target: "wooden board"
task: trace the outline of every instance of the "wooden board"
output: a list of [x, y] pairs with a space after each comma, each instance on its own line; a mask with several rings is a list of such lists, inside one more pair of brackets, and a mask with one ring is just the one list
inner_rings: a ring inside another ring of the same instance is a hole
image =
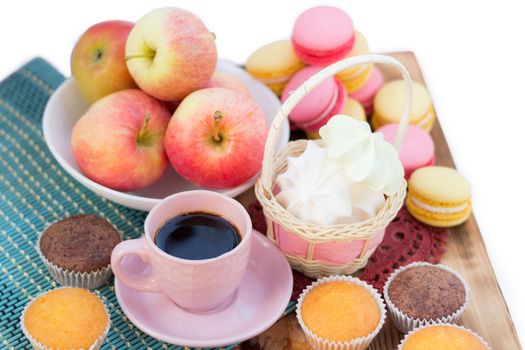
[[[447, 244], [447, 252], [441, 261], [462, 274], [470, 285], [470, 303], [461, 321], [462, 325], [475, 331], [484, 337], [494, 350], [510, 350], [521, 349], [517, 335], [506, 304], [491, 266], [484, 243], [473, 214], [466, 223], [450, 230], [449, 240]], [[269, 329], [257, 337], [242, 344], [239, 348], [244, 350], [253, 349], [263, 350], [270, 349], [309, 349], [295, 316], [294, 312], [279, 321]], [[390, 350], [395, 349], [404, 335], [397, 331], [388, 318], [386, 324], [369, 349], [374, 350]], [[454, 167], [454, 162], [440, 125], [437, 121], [431, 133], [436, 146], [436, 156], [437, 164]], [[423, 76], [413, 52], [397, 52], [390, 55], [400, 60], [408, 69], [413, 80], [424, 83]], [[401, 77], [394, 67], [379, 66], [387, 81]], [[252, 203], [255, 198], [252, 190], [240, 196], [239, 200], [246, 205]]]

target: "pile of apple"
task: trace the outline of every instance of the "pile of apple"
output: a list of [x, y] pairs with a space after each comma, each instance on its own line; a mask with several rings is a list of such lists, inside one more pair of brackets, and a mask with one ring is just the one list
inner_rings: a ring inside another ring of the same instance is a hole
[[158, 181], [166, 172], [170, 163], [180, 175], [197, 186], [214, 189], [232, 188], [246, 182], [260, 171], [268, 127], [263, 112], [250, 96], [247, 88], [234, 76], [215, 71], [217, 62], [215, 36], [196, 15], [178, 8], [161, 8], [148, 13], [135, 24], [123, 21], [108, 21], [94, 25], [83, 34], [75, 46], [71, 59], [71, 70], [79, 92], [92, 105], [74, 126], [71, 142], [74, 157], [83, 174], [100, 184], [116, 190], [129, 191], [146, 187]]

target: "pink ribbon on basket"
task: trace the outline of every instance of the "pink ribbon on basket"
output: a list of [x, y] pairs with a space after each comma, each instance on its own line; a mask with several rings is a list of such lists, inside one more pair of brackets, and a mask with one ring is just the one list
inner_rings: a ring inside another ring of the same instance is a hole
[[[436, 228], [421, 223], [411, 217], [404, 206], [392, 222], [387, 226], [383, 240], [370, 258], [367, 265], [355, 275], [365, 281], [381, 292], [388, 277], [398, 267], [417, 261], [424, 261], [432, 263], [439, 263], [443, 255], [446, 251], [445, 244], [448, 238], [448, 229]], [[256, 201], [249, 206], [248, 211], [252, 221], [253, 228], [266, 235], [267, 229], [265, 217], [261, 205]], [[296, 300], [303, 289], [313, 281], [301, 273], [293, 270], [294, 284], [292, 296], [292, 300]]]

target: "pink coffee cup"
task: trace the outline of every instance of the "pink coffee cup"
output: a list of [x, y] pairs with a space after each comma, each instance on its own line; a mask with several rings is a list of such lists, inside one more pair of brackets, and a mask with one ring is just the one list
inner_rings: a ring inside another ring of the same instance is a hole
[[[234, 199], [216, 192], [201, 190], [178, 193], [165, 198], [150, 211], [145, 221], [144, 226], [145, 235], [138, 239], [127, 240], [118, 244], [112, 252], [111, 261], [112, 270], [119, 281], [131, 288], [144, 291], [163, 293], [180, 306], [191, 311], [208, 311], [228, 302], [241, 281], [247, 267], [251, 244], [252, 228], [250, 217], [242, 205]], [[159, 228], [168, 220], [180, 214], [193, 211], [203, 211], [221, 215], [236, 226], [242, 238], [239, 244], [232, 250], [214, 258], [199, 260], [188, 260], [175, 257], [168, 254], [155, 245], [154, 238]], [[122, 258], [132, 255], [140, 257], [144, 263], [149, 265], [151, 272], [150, 276], [145, 276], [133, 274], [126, 270], [121, 263]]]

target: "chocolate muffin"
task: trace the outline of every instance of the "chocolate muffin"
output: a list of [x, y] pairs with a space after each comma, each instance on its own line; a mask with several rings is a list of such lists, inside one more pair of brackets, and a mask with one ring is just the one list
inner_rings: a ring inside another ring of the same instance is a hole
[[39, 240], [38, 251], [49, 272], [57, 282], [64, 286], [85, 288], [89, 289], [98, 287], [106, 283], [110, 278], [112, 274], [110, 263], [111, 253], [114, 247], [121, 241], [119, 233], [105, 220], [97, 216], [85, 214], [78, 214], [54, 223], [44, 231]]
[[466, 290], [462, 281], [453, 273], [445, 269], [436, 266], [428, 265], [423, 266], [415, 266], [400, 272], [393, 279], [388, 288], [388, 295], [391, 302], [402, 312], [415, 319], [426, 320], [432, 320], [437, 319], [451, 315], [456, 312], [465, 304], [466, 298]]
[[114, 247], [121, 241], [119, 233], [105, 220], [95, 215], [79, 214], [62, 220], [55, 223], [45, 230], [40, 239], [39, 247], [42, 255], [52, 263], [66, 270], [81, 272], [90, 272], [101, 269], [108, 266], [110, 262], [111, 253]]

